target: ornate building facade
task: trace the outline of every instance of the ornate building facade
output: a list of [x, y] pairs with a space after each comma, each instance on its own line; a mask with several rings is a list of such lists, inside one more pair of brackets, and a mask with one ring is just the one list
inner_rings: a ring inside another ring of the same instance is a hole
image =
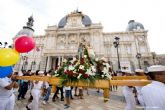
[[[64, 58], [74, 58], [77, 54], [79, 43], [85, 39], [93, 48], [95, 52], [97, 58], [105, 57], [113, 68], [114, 70], [118, 70], [118, 64], [117, 51], [114, 45], [114, 39], [116, 36], [120, 38], [119, 43], [119, 54], [121, 69], [125, 67], [132, 70], [139, 68], [139, 60], [141, 65], [143, 69], [144, 68], [149, 65], [153, 64], [152, 56], [150, 50], [147, 38], [147, 30], [145, 30], [142, 24], [134, 21], [135, 20], [130, 20], [127, 27], [126, 31], [120, 32], [103, 32], [103, 27], [101, 23], [93, 23], [89, 16], [86, 15], [79, 11], [75, 11], [67, 15], [60, 20], [58, 26], [54, 25], [55, 26], [48, 26], [45, 30], [47, 34], [39, 36], [34, 36], [36, 43], [36, 49], [26, 54], [22, 54], [22, 58], [16, 66], [17, 70], [26, 69], [26, 70], [30, 69], [34, 71], [39, 69], [44, 71], [44, 70], [48, 71], [50, 69], [54, 69], [58, 66], [60, 66]], [[141, 53], [141, 58], [138, 60], [136, 57], [137, 53]]]

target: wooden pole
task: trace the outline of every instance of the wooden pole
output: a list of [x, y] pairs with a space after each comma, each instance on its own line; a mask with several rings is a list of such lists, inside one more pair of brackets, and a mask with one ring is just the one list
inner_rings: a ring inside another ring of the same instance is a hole
[[[151, 81], [146, 79], [146, 77], [133, 76], [129, 77], [124, 77], [120, 76], [122, 77], [115, 77], [111, 79], [116, 79], [114, 80], [96, 80], [95, 84], [93, 85], [87, 84], [81, 81], [80, 81], [76, 83], [68, 83], [67, 85], [80, 87], [93, 88], [100, 88], [104, 90], [103, 93], [104, 98], [104, 102], [107, 102], [109, 100], [110, 96], [110, 87], [111, 85], [122, 86], [144, 86], [150, 83], [151, 83]], [[33, 76], [18, 76], [15, 78], [19, 79], [32, 80], [41, 81], [45, 81], [50, 83], [48, 84], [52, 84], [52, 92], [55, 92], [56, 90], [56, 85], [60, 84], [61, 79], [57, 77], [49, 77]]]
[[108, 89], [104, 89], [103, 94], [104, 98], [104, 102], [107, 102], [109, 100], [110, 96], [110, 92], [109, 87]]
[[56, 85], [52, 85], [52, 87], [51, 92], [54, 93], [56, 92]]

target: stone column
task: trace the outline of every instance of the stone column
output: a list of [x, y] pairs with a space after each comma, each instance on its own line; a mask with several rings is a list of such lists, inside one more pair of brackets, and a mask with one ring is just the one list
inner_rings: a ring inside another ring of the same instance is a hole
[[62, 56], [61, 62], [61, 66], [64, 59], [64, 56]]
[[68, 47], [69, 42], [68, 44], [69, 41], [68, 40], [69, 34], [65, 34], [66, 39], [65, 44], [66, 42], [65, 47], [65, 49], [68, 49], [69, 45]]
[[61, 60], [61, 56], [59, 56], [58, 59], [58, 66], [60, 66]]
[[48, 71], [50, 69], [50, 65], [51, 61], [49, 60], [51, 60], [51, 56], [48, 56], [48, 59], [46, 63], [47, 63], [46, 71]]

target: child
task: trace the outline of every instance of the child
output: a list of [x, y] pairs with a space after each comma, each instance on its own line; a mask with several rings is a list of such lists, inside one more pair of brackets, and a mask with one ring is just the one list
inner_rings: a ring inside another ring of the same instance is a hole
[[64, 109], [66, 109], [70, 107], [71, 93], [71, 87], [70, 86], [66, 86], [65, 88], [64, 86], [65, 92], [65, 104], [64, 107], [65, 105]]

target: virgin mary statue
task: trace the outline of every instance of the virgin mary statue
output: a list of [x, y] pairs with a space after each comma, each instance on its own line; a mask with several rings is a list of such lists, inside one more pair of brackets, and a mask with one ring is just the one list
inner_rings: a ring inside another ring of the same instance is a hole
[[79, 44], [78, 51], [79, 59], [83, 57], [84, 57], [84, 52], [86, 48], [87, 51], [90, 59], [93, 60], [95, 59], [95, 55], [94, 51], [90, 45], [91, 44], [87, 43], [85, 39], [81, 39], [84, 40]]

